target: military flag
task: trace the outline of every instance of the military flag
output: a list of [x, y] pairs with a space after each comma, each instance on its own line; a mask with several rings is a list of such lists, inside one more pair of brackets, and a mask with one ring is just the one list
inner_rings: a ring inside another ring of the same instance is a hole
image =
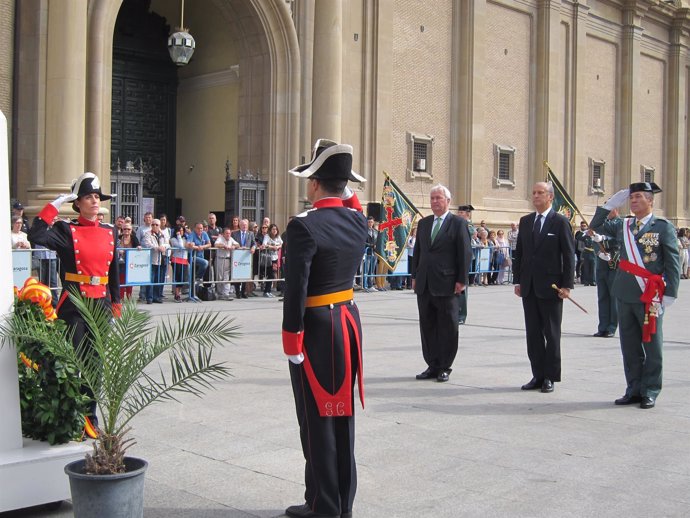
[[548, 171], [547, 174], [547, 182], [551, 182], [554, 188], [554, 197], [552, 205], [552, 209], [557, 213], [564, 215], [573, 226], [576, 215], [579, 214], [582, 219], [586, 221], [573, 201], [565, 189], [547, 163], [545, 162]]
[[382, 211], [376, 248], [376, 254], [391, 272], [395, 269], [402, 255], [414, 222], [419, 212], [414, 205], [403, 193], [389, 176], [384, 172], [386, 176], [383, 187], [382, 198]]

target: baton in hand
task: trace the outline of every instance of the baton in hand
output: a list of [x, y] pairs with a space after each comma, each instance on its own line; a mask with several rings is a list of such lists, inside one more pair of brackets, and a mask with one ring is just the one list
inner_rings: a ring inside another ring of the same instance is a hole
[[[579, 304], [568, 295], [566, 298], [567, 298], [580, 309], [585, 313], [588, 314], [587, 310]], [[561, 291], [556, 284], [552, 284], [551, 287], [560, 293], [561, 293]]]

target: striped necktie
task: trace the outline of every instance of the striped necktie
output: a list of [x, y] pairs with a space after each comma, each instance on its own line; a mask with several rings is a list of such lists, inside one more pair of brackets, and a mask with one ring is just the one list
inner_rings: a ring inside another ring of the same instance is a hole
[[432, 230], [431, 239], [431, 243], [433, 243], [440, 229], [442, 220], [440, 219], [442, 218], [436, 218], [436, 220], [434, 226]]

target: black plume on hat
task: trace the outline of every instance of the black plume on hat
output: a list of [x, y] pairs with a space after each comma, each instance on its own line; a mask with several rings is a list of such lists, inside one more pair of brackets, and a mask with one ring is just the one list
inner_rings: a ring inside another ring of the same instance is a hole
[[316, 141], [313, 149], [311, 162], [297, 166], [289, 171], [293, 175], [301, 178], [347, 180], [358, 182], [364, 182], [367, 180], [353, 171], [352, 170], [352, 146], [345, 144], [337, 144], [336, 142], [326, 139], [320, 139]]
[[663, 191], [656, 183], [652, 182], [639, 182], [630, 184], [629, 189], [629, 193], [640, 192], [650, 192], [655, 194]]

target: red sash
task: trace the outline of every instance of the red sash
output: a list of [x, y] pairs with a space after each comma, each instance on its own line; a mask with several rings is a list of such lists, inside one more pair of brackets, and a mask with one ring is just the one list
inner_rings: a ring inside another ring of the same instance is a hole
[[656, 297], [661, 302], [665, 291], [665, 284], [661, 275], [653, 274], [643, 267], [637, 265], [627, 260], [621, 259], [619, 265], [620, 269], [626, 272], [645, 279], [645, 288], [639, 299], [645, 304], [645, 317], [643, 327], [643, 334], [642, 338], [643, 342], [651, 342], [651, 335], [656, 334], [657, 315], [657, 311], [655, 307], [652, 303]]

